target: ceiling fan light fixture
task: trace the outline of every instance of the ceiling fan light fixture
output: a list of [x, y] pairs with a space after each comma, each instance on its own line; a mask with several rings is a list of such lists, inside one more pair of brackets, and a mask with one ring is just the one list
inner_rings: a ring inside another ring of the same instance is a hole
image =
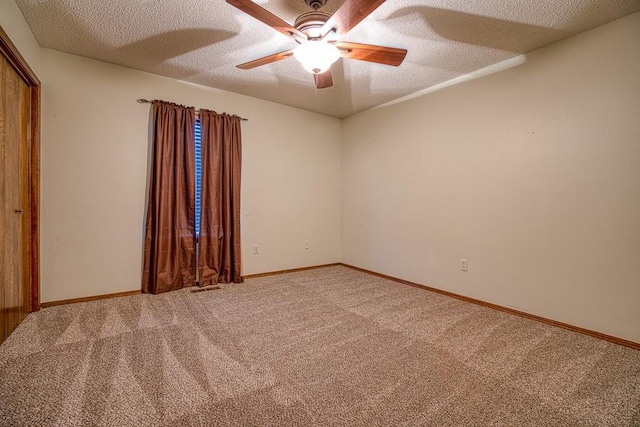
[[321, 74], [328, 70], [332, 64], [338, 60], [340, 56], [340, 50], [334, 45], [318, 40], [309, 40], [297, 46], [293, 52], [294, 56], [302, 65], [307, 71], [313, 74]]

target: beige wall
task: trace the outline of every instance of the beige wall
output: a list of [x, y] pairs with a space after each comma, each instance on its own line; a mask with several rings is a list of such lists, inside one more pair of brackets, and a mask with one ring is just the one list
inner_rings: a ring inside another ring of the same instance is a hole
[[[529, 54], [526, 63], [502, 72], [392, 106], [371, 110], [343, 120], [342, 262], [640, 342], [640, 14], [636, 14]], [[469, 272], [460, 271], [460, 259], [468, 259]]]
[[0, 0], [0, 25], [20, 52], [36, 75], [40, 76], [40, 53], [41, 49], [14, 0]]
[[[147, 172], [149, 105], [135, 103], [138, 98], [160, 99], [233, 113], [249, 118], [243, 125], [242, 229], [244, 270], [248, 274], [335, 262], [340, 260], [341, 124], [337, 119], [248, 97], [206, 88], [43, 48], [42, 55], [43, 74], [41, 279], [42, 302], [140, 289], [141, 260]], [[251, 255], [252, 244], [259, 244], [259, 255]], [[310, 240], [310, 249], [304, 249], [304, 240]]]

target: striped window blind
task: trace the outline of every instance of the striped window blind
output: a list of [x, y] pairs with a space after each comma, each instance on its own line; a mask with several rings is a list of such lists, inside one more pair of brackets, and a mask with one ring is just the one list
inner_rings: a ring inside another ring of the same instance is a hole
[[200, 219], [201, 197], [201, 185], [202, 167], [201, 144], [201, 132], [200, 121], [198, 118], [195, 122], [194, 130], [195, 134], [195, 158], [196, 180], [196, 196], [195, 207], [196, 211], [195, 214], [196, 222], [195, 224], [196, 238], [199, 238], [200, 230]]

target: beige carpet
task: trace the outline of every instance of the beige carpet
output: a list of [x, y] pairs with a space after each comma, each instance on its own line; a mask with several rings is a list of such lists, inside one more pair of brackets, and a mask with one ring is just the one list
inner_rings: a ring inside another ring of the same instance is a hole
[[0, 348], [0, 426], [143, 426], [148, 425], [295, 426], [619, 426], [640, 425], [640, 352], [514, 316], [388, 281], [341, 266], [249, 280], [243, 285], [224, 285], [222, 290], [194, 293], [184, 290], [158, 296], [144, 295], [48, 308], [31, 315]]

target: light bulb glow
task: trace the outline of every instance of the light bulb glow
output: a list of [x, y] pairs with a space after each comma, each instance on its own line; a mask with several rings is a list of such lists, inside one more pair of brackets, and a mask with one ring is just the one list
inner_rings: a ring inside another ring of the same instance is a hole
[[338, 49], [335, 45], [326, 43], [325, 41], [311, 40], [303, 43], [296, 47], [293, 52], [294, 56], [303, 66], [308, 72], [315, 74], [321, 74], [328, 70], [331, 65], [339, 59], [340, 53]]

